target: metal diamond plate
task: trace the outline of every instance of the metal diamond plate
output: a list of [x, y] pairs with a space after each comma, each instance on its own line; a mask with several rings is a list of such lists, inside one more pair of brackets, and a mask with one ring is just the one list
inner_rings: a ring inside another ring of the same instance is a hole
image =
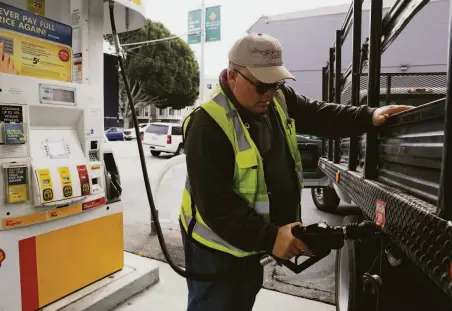
[[452, 252], [452, 223], [436, 216], [436, 206], [408, 195], [396, 188], [378, 182], [365, 179], [359, 173], [348, 171], [344, 166], [332, 163], [321, 157], [321, 169], [331, 180], [335, 180], [336, 173], [340, 172], [341, 178], [338, 186], [344, 191], [348, 193], [355, 203], [359, 205], [364, 215], [369, 219], [375, 221], [377, 199], [386, 202], [386, 218], [383, 230], [402, 251], [452, 299], [452, 278], [451, 274]]

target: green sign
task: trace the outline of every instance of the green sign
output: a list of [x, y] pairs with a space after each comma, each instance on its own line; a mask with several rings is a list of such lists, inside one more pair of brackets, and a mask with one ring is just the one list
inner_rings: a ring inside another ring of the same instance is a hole
[[210, 42], [219, 41], [221, 40], [221, 25], [220, 10], [220, 6], [217, 6], [213, 7], [208, 7], [206, 10], [206, 42]]
[[201, 10], [193, 10], [195, 11], [190, 11], [188, 14], [188, 44], [196, 44], [201, 42]]

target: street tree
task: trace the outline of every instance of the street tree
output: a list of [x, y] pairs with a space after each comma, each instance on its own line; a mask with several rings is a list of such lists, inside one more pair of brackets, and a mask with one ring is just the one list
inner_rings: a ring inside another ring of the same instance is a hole
[[[126, 70], [131, 82], [135, 83], [139, 81], [142, 91], [151, 98], [155, 99], [155, 105], [160, 108], [172, 107], [173, 109], [178, 110], [193, 105], [198, 97], [199, 93], [199, 67], [193, 52], [187, 43], [181, 39], [176, 39], [172, 40], [156, 42], [139, 46], [124, 47], [125, 61]], [[121, 44], [140, 42], [166, 38], [174, 36], [167, 30], [163, 24], [156, 22], [148, 21], [144, 27], [136, 31], [127, 33], [123, 33], [119, 36]], [[111, 42], [111, 37], [107, 37], [107, 40]]]
[[[127, 83], [129, 83], [132, 97], [136, 113], [138, 114], [138, 111], [148, 106], [153, 105], [159, 106], [164, 101], [157, 97], [153, 97], [147, 94], [141, 86], [141, 82], [136, 80], [132, 86], [130, 78]], [[119, 109], [124, 121], [124, 128], [129, 128], [132, 123], [132, 110], [130, 109], [129, 100], [121, 77], [120, 79], [119, 107]]]

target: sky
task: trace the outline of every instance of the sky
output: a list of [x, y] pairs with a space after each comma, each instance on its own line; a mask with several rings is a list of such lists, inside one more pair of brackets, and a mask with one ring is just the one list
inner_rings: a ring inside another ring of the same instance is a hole
[[[280, 14], [321, 7], [349, 3], [351, 4], [351, 0], [276, 0], [272, 1], [266, 0], [205, 0], [206, 7], [221, 5], [221, 41], [205, 43], [205, 47], [204, 51], [205, 77], [217, 78], [222, 69], [226, 68], [228, 61], [227, 55], [234, 42], [245, 34], [249, 27], [253, 25], [261, 16]], [[202, 0], [142, 0], [148, 18], [163, 23], [173, 35], [183, 35], [187, 33], [188, 27], [188, 12], [192, 10], [200, 9], [202, 4]], [[191, 45], [191, 46], [199, 62], [200, 54], [200, 44]], [[187, 41], [186, 35], [181, 38]]]

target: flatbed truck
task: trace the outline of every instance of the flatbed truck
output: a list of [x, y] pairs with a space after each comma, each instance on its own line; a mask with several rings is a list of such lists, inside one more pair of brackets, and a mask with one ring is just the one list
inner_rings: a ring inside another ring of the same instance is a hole
[[[324, 177], [308, 182], [316, 206], [323, 211], [335, 212], [340, 200], [358, 205], [360, 213], [343, 217], [343, 225], [358, 223], [364, 220], [372, 221], [382, 229], [385, 238], [365, 241], [346, 241], [344, 246], [336, 252], [336, 310], [341, 311], [380, 310], [452, 310], [452, 154], [450, 150], [452, 146], [452, 32], [444, 39], [449, 41], [447, 72], [409, 73], [381, 73], [381, 56], [416, 15], [430, 1], [422, 0], [397, 0], [384, 17], [381, 0], [371, 0], [369, 39], [362, 45], [362, 0], [354, 0], [342, 26], [336, 33], [336, 39], [330, 51], [328, 63], [323, 69], [323, 100], [356, 106], [366, 104], [372, 107], [379, 107], [392, 104], [412, 105], [414, 108], [391, 117], [384, 125], [359, 137], [343, 137], [315, 138], [320, 144], [321, 155], [317, 165]], [[341, 56], [342, 46], [350, 31], [353, 38], [353, 54], [352, 63], [346, 72], [342, 72]]]

